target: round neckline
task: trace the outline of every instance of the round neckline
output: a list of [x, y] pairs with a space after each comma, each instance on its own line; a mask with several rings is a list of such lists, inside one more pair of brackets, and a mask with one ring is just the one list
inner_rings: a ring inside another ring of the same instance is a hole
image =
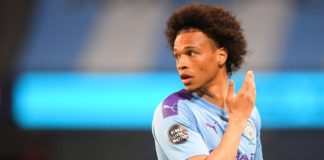
[[199, 96], [195, 93], [194, 92], [190, 94], [194, 95], [192, 96], [195, 98], [199, 101], [204, 104], [209, 108], [207, 109], [211, 109], [211, 110], [216, 112], [218, 114], [223, 117], [226, 117], [227, 119], [227, 111], [214, 104], [213, 104], [210, 102]]

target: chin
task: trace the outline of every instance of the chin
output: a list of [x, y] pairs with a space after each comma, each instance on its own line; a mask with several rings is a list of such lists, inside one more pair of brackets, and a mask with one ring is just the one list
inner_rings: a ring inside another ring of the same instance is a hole
[[184, 87], [186, 91], [190, 92], [194, 92], [194, 91], [198, 90], [198, 87], [196, 87], [192, 85], [185, 85], [185, 87]]

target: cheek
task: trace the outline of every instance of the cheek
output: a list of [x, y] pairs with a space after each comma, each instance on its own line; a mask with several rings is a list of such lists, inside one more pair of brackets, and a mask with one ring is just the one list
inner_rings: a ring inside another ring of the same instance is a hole
[[200, 71], [206, 73], [211, 73], [214, 69], [215, 71], [216, 66], [215, 64], [217, 63], [209, 59], [205, 59], [207, 60], [202, 61], [202, 63], [200, 63], [199, 68]]
[[215, 62], [211, 60], [207, 60], [209, 61], [204, 61], [206, 62], [202, 65], [198, 67], [200, 67], [199, 69], [201, 73], [201, 76], [204, 80], [209, 81], [209, 80], [214, 78], [217, 75], [218, 71], [217, 67], [216, 62]]
[[205, 63], [200, 63], [200, 64], [196, 66], [196, 72], [199, 76], [198, 77], [199, 81], [203, 83], [207, 80], [208, 80], [211, 74], [211, 72], [209, 71], [211, 71], [209, 67], [211, 65], [209, 65]]

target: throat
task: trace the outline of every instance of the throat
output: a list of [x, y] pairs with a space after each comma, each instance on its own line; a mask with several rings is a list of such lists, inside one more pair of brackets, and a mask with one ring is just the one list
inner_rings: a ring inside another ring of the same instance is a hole
[[200, 91], [196, 91], [196, 94], [200, 97], [209, 102], [223, 109], [225, 109], [225, 98], [224, 94], [218, 92], [214, 93], [209, 92], [205, 90], [198, 90]]
[[226, 71], [226, 69], [222, 69], [217, 75], [217, 76], [212, 77], [210, 81], [206, 83], [194, 92], [197, 94], [197, 95], [210, 103], [211, 103], [219, 107], [220, 108], [225, 109], [226, 107], [225, 99], [226, 99], [228, 88], [228, 79]]

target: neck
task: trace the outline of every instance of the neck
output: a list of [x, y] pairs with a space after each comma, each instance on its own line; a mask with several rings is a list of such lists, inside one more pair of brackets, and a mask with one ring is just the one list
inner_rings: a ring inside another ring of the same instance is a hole
[[211, 103], [223, 109], [225, 108], [225, 100], [227, 95], [228, 89], [228, 80], [226, 70], [224, 75], [224, 73], [218, 74], [218, 76], [213, 79], [210, 83], [198, 90], [196, 92], [197, 95]]

